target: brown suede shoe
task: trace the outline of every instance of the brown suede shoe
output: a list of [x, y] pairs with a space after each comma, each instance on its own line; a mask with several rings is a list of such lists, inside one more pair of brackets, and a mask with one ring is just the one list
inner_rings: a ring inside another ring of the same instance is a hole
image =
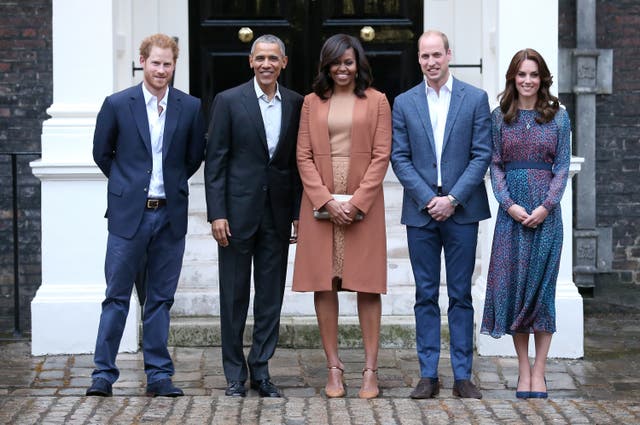
[[413, 399], [426, 399], [435, 397], [439, 392], [439, 382], [437, 378], [421, 378], [416, 387], [409, 396]]
[[469, 380], [456, 380], [454, 384], [452, 392], [454, 396], [462, 398], [468, 398], [481, 399], [482, 395], [475, 385]]

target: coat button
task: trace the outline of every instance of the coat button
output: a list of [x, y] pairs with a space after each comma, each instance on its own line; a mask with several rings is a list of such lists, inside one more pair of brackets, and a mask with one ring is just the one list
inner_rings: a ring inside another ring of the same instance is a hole
[[143, 191], [146, 192], [149, 190], [146, 188], [144, 188]]
[[265, 185], [263, 185], [262, 188], [263, 191], [267, 191], [267, 186]]

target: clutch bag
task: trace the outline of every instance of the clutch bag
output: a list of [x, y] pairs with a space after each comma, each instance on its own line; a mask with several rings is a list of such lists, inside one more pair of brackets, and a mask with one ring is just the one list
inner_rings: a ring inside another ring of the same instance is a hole
[[[315, 219], [322, 220], [329, 220], [331, 217], [328, 211], [323, 207], [322, 208], [313, 210], [313, 214]], [[332, 194], [333, 199], [339, 202], [346, 202], [351, 200], [352, 195], [344, 194]], [[358, 212], [355, 217], [355, 221], [359, 221], [363, 219], [364, 215], [360, 212]]]

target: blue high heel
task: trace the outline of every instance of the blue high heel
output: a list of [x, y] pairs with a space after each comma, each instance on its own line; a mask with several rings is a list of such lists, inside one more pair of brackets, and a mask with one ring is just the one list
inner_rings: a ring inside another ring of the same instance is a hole
[[[516, 389], [516, 393], [515, 394], [517, 399], [526, 399], [530, 397], [530, 392], [528, 391], [517, 391], [517, 387]], [[517, 385], [519, 385], [519, 376], [518, 378]]]
[[[548, 398], [548, 394], [546, 390], [545, 392], [530, 392], [529, 394], [529, 398], [533, 398], [546, 399]], [[546, 377], [544, 378], [545, 386], [547, 386], [547, 384]]]

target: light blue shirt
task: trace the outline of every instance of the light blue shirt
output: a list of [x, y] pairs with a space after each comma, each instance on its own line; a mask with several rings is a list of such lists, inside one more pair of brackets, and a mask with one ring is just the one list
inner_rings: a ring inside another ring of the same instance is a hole
[[269, 155], [270, 159], [273, 155], [277, 146], [279, 139], [281, 127], [282, 107], [282, 102], [278, 84], [276, 82], [276, 92], [274, 97], [270, 100], [260, 87], [255, 77], [254, 78], [254, 87], [260, 108], [265, 130]]
[[439, 93], [429, 86], [425, 77], [425, 88], [429, 109], [429, 113], [434, 139], [436, 149], [437, 165], [438, 186], [442, 186], [441, 159], [444, 139], [444, 135], [447, 117], [451, 99], [452, 85], [453, 79], [450, 73], [449, 77], [445, 84], [440, 88]]

